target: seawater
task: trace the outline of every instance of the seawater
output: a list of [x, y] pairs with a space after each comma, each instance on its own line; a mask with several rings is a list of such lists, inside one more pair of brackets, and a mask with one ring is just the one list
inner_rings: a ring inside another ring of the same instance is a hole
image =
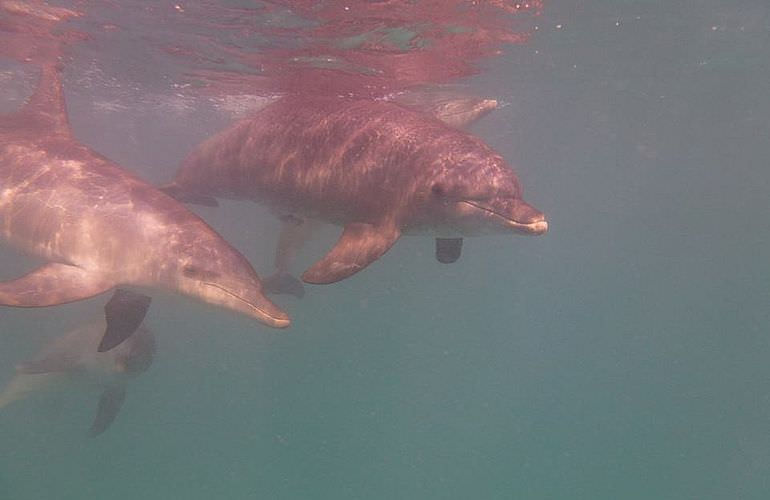
[[[770, 271], [769, 132], [770, 7], [764, 2], [591, 1], [549, 1], [533, 39], [481, 64], [484, 70], [468, 86], [505, 104], [472, 129], [515, 164], [529, 201], [549, 215], [550, 232], [541, 238], [486, 237], [466, 240], [463, 257], [451, 267], [436, 263], [430, 238], [406, 237], [368, 270], [334, 286], [310, 287], [304, 300], [277, 299], [294, 317], [292, 329], [278, 332], [177, 297], [156, 297], [147, 321], [160, 339], [154, 367], [130, 386], [126, 403], [115, 425], [97, 440], [83, 437], [96, 406], [96, 394], [79, 393], [21, 403], [0, 413], [0, 500], [164, 499], [758, 499], [770, 498]], [[64, 73], [71, 118], [78, 139], [155, 183], [167, 180], [191, 146], [229, 121], [208, 103], [167, 96], [156, 102], [149, 91], [106, 85], [111, 75], [93, 72], [85, 48]], [[0, 382], [10, 378], [15, 363], [34, 354], [42, 343], [98, 312], [105, 298], [56, 308], [1, 311]], [[248, 203], [225, 202], [219, 209], [196, 209], [266, 274], [270, 267], [278, 226], [271, 214]], [[3, 247], [0, 278], [12, 278], [37, 264]], [[297, 272], [332, 245], [337, 230], [328, 227], [299, 257]], [[150, 80], [153, 67], [131, 68], [136, 81]], [[117, 60], [111, 67], [116, 75], [127, 71]]]

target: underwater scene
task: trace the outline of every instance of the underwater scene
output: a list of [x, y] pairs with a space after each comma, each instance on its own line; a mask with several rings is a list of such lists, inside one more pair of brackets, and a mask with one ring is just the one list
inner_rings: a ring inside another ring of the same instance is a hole
[[0, 460], [0, 500], [167, 499], [769, 499], [770, 488], [770, 4], [763, 0], [673, 2], [658, 0], [124, 0], [0, 0]]

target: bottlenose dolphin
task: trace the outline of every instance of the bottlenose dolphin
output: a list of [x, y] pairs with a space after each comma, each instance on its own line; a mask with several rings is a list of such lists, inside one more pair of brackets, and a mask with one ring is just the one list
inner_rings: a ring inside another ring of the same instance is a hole
[[77, 141], [71, 133], [64, 104], [58, 67], [51, 63], [42, 66], [39, 87], [21, 111], [0, 117], [0, 239], [48, 263], [20, 278], [0, 284], [0, 305], [23, 307], [51, 306], [88, 298], [122, 285], [169, 290], [247, 315], [273, 327], [289, 326], [289, 316], [263, 295], [259, 278], [247, 260], [201, 219], [178, 202]]
[[181, 200], [202, 203], [213, 203], [212, 197], [254, 200], [283, 213], [344, 225], [343, 234], [329, 253], [301, 275], [304, 282], [320, 284], [335, 282], [356, 273], [384, 254], [403, 233], [430, 232], [439, 237], [435, 252], [439, 261], [450, 262], [460, 256], [461, 236], [495, 232], [510, 232], [533, 235], [545, 233], [548, 226], [543, 213], [523, 201], [517, 176], [501, 156], [476, 137], [425, 112], [387, 100], [369, 100], [331, 96], [296, 96], [281, 98], [200, 144], [183, 162], [166, 191]]
[[79, 386], [95, 387], [101, 391], [97, 412], [89, 433], [94, 436], [103, 433], [115, 419], [125, 398], [127, 381], [147, 370], [152, 362], [156, 345], [154, 336], [144, 325], [140, 325], [134, 334], [116, 348], [106, 353], [96, 352], [107, 322], [104, 318], [69, 332], [46, 345], [35, 359], [17, 364], [14, 376], [0, 395], [0, 408], [41, 391], [68, 389]]
[[[430, 87], [393, 94], [386, 98], [391, 101], [418, 111], [429, 113], [448, 125], [459, 128], [465, 128], [497, 107], [498, 101], [465, 94], [448, 87]], [[291, 274], [290, 267], [294, 257], [316, 229], [317, 221], [292, 215], [281, 215], [282, 225], [274, 259], [275, 272], [263, 281], [265, 292], [273, 294], [290, 294], [300, 299], [304, 296], [304, 288], [301, 282]], [[439, 262], [451, 263], [459, 259], [462, 245], [462, 238], [436, 238], [436, 257]], [[209, 200], [206, 204], [213, 205], [216, 200]]]

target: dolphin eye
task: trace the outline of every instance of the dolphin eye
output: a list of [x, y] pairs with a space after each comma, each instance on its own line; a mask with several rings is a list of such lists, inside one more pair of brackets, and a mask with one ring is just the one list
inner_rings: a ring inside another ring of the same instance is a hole
[[211, 280], [215, 279], [219, 276], [218, 272], [205, 270], [193, 265], [186, 265], [182, 268], [182, 272], [184, 276], [191, 278], [203, 280]]
[[200, 271], [197, 267], [190, 265], [185, 265], [182, 270], [184, 276], [192, 278], [197, 277], [200, 275]]
[[444, 196], [446, 192], [446, 191], [444, 187], [441, 183], [434, 183], [431, 188], [431, 191], [433, 195], [438, 196]]

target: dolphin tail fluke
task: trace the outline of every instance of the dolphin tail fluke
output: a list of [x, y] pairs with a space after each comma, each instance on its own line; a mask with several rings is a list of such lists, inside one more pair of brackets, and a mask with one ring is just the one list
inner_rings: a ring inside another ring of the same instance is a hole
[[215, 198], [211, 196], [192, 193], [185, 190], [174, 183], [173, 183], [158, 187], [158, 189], [179, 202], [205, 206], [214, 207], [218, 207], [219, 203]]
[[306, 283], [321, 284], [329, 284], [339, 281], [352, 275], [369, 265], [383, 255], [397, 240], [400, 236], [400, 231], [396, 225], [390, 222], [384, 224], [376, 225], [365, 223], [351, 223], [346, 225], [340, 238], [336, 244], [328, 254], [309, 269], [303, 273], [302, 278]]
[[115, 420], [123, 404], [126, 394], [126, 389], [124, 384], [120, 383], [116, 383], [106, 387], [100, 397], [95, 418], [89, 431], [88, 436], [95, 437], [106, 431]]
[[115, 283], [107, 283], [86, 270], [79, 267], [58, 263], [49, 263], [18, 279], [0, 283], [0, 305], [19, 307], [43, 307], [57, 305], [76, 301], [92, 297], [108, 290], [113, 287]]
[[277, 272], [263, 280], [263, 288], [267, 293], [275, 295], [282, 294], [288, 294], [300, 299], [304, 297], [305, 293], [304, 287], [302, 283], [299, 279], [288, 273]]
[[105, 333], [98, 348], [98, 352], [105, 352], [119, 345], [129, 337], [138, 329], [145, 317], [151, 301], [150, 297], [123, 289], [117, 289], [111, 298], [105, 306], [105, 315], [107, 327]]

